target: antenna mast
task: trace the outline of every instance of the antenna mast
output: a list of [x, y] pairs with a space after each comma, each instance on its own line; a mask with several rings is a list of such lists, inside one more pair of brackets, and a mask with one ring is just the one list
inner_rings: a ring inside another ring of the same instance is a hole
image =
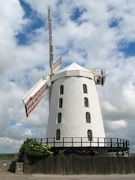
[[50, 17], [50, 6], [48, 6], [48, 18], [49, 32], [49, 52], [50, 58], [50, 62], [51, 76], [53, 73], [52, 67], [53, 65], [53, 50], [52, 37], [52, 21]]

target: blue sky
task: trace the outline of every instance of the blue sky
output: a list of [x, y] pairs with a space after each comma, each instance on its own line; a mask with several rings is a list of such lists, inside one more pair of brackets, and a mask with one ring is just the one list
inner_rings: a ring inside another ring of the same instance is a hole
[[[119, 50], [123, 52], [125, 56], [129, 57], [130, 56], [134, 56], [135, 54], [135, 42], [132, 42], [127, 44], [125, 43], [123, 44], [121, 43]], [[122, 46], [122, 47], [121, 48], [121, 46]]]
[[22, 0], [20, 0], [21, 7], [23, 8], [25, 14], [24, 14], [23, 18], [25, 19], [29, 19], [32, 21], [28, 24], [26, 24], [28, 25], [24, 27], [23, 32], [18, 33], [16, 36], [18, 43], [18, 45], [26, 45], [30, 43], [29, 34], [33, 33], [33, 35], [35, 35], [37, 34], [34, 34], [34, 30], [38, 29], [39, 28], [44, 27], [44, 19], [39, 18], [36, 11], [32, 9], [28, 3]]
[[135, 9], [135, 1], [117, 0], [104, 1], [96, 0], [72, 1], [74, 0], [56, 1], [52, 0], [48, 2], [47, 0], [0, 0], [0, 19], [1, 23], [0, 44], [0, 54], [1, 58], [0, 63], [0, 96], [1, 100], [0, 105], [0, 140], [2, 145], [0, 149], [0, 153], [7, 152], [18, 152], [20, 146], [27, 137], [45, 137], [48, 115], [48, 96], [38, 107], [29, 118], [26, 119], [24, 107], [22, 102], [22, 98], [33, 85], [41, 78], [50, 74], [49, 63], [48, 21], [47, 6], [51, 5], [51, 13], [53, 33], [54, 61], [62, 56], [62, 68], [70, 64], [74, 61], [83, 66], [89, 68], [106, 68], [107, 76], [104, 87], [97, 87], [103, 116], [105, 129], [107, 137], [118, 137], [130, 140], [131, 152], [135, 152], [134, 128], [135, 126], [135, 114], [134, 110], [135, 104], [135, 74], [134, 70], [135, 64]]

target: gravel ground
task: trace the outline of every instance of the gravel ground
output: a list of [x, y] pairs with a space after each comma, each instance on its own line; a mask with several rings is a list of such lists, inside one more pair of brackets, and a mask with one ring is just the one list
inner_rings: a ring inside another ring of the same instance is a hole
[[53, 175], [37, 174], [31, 174], [33, 175], [27, 174], [23, 174], [7, 173], [1, 173], [0, 171], [0, 180], [135, 180], [135, 174], [123, 175]]

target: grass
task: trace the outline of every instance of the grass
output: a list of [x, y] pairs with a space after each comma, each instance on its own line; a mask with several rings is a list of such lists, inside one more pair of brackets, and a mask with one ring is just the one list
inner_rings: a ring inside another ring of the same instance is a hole
[[0, 159], [11, 160], [15, 157], [15, 154], [0, 154]]

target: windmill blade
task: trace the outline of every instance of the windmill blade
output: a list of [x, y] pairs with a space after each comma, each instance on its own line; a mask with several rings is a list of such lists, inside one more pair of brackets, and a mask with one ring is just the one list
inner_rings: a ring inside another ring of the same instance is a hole
[[49, 32], [49, 48], [50, 62], [51, 73], [52, 75], [52, 71], [53, 59], [53, 48], [52, 35], [52, 22], [50, 12], [50, 6], [48, 6], [48, 18]]
[[50, 77], [50, 76], [45, 77], [47, 78], [41, 78], [31, 90], [24, 96], [22, 100], [23, 100], [24, 105], [25, 105], [26, 114], [27, 118], [29, 115], [36, 107], [42, 99], [44, 97], [45, 91], [46, 91], [48, 87], [47, 82], [49, 81]]
[[58, 70], [61, 65], [61, 56], [52, 66], [52, 70], [53, 72], [57, 70], [57, 68]]

